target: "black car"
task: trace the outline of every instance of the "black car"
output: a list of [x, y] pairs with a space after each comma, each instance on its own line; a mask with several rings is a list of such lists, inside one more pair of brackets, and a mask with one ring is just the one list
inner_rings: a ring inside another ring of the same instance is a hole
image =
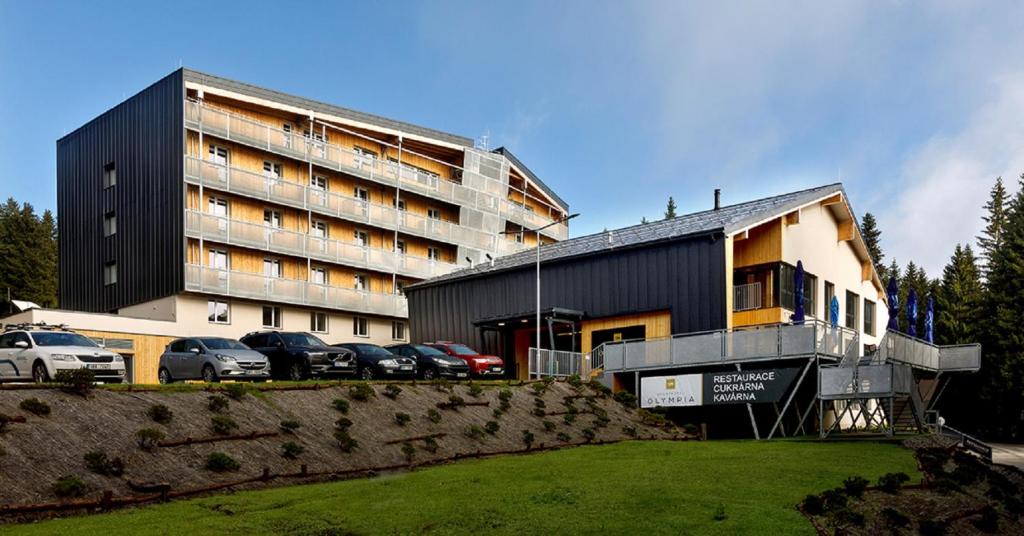
[[271, 367], [271, 376], [277, 379], [302, 380], [314, 375], [341, 374], [353, 375], [357, 370], [355, 355], [351, 350], [333, 347], [328, 345], [318, 338], [305, 332], [289, 332], [263, 331], [251, 333], [241, 338], [241, 342], [268, 357]]
[[358, 364], [358, 375], [365, 380], [386, 378], [407, 379], [415, 378], [417, 369], [416, 360], [412, 358], [399, 356], [380, 346], [367, 343], [346, 343], [334, 345], [335, 347], [347, 350], [355, 353]]
[[390, 351], [401, 356], [416, 359], [420, 378], [431, 380], [439, 377], [457, 379], [464, 379], [469, 377], [470, 368], [464, 360], [449, 356], [445, 353], [429, 346], [420, 344], [399, 344], [386, 347]]

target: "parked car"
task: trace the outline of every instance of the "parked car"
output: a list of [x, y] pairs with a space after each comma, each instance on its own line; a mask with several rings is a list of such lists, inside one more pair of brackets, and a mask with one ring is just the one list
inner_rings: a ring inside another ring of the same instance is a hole
[[215, 337], [179, 338], [168, 344], [159, 361], [158, 378], [161, 384], [171, 383], [178, 380], [188, 380], [201, 379], [210, 383], [226, 378], [231, 379], [268, 379], [270, 372], [270, 366], [266, 356], [235, 340]]
[[266, 356], [270, 360], [272, 378], [300, 381], [309, 377], [335, 374], [348, 375], [356, 374], [357, 368], [354, 352], [330, 346], [318, 338], [308, 333], [300, 332], [261, 331], [248, 334], [242, 338], [241, 342]]
[[380, 346], [367, 343], [343, 343], [334, 346], [345, 349], [355, 353], [358, 364], [358, 375], [365, 380], [382, 378], [409, 379], [415, 378], [417, 370], [416, 360], [412, 358], [399, 356]]
[[92, 340], [82, 335], [58, 326], [34, 325], [17, 325], [8, 327], [0, 337], [0, 380], [32, 381], [39, 383], [51, 381], [61, 370], [89, 369], [93, 372], [97, 381], [121, 384], [125, 377], [125, 365], [123, 357], [116, 353], [105, 350]]
[[484, 376], [501, 376], [505, 373], [504, 366], [504, 362], [500, 357], [491, 355], [482, 355], [466, 345], [449, 341], [439, 341], [435, 342], [423, 343], [428, 346], [439, 350], [452, 357], [456, 357], [465, 361], [469, 367], [471, 375], [479, 377]]
[[456, 379], [463, 379], [469, 377], [469, 367], [465, 361], [459, 358], [448, 356], [445, 352], [423, 344], [399, 344], [386, 347], [390, 351], [401, 356], [415, 359], [417, 363], [418, 377], [427, 380], [432, 380], [440, 377]]

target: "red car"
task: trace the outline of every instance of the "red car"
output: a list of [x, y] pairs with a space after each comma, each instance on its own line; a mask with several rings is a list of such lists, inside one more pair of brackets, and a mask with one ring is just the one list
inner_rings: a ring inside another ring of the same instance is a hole
[[479, 377], [482, 376], [502, 376], [504, 373], [504, 362], [500, 357], [491, 355], [482, 355], [466, 345], [449, 341], [426, 342], [426, 345], [439, 350], [450, 356], [459, 358], [465, 361], [469, 366], [471, 375]]

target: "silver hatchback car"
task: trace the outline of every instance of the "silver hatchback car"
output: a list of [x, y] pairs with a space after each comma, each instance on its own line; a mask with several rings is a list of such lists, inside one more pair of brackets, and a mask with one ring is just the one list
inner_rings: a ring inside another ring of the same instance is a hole
[[160, 358], [158, 374], [159, 382], [165, 384], [175, 381], [201, 379], [207, 382], [215, 382], [221, 379], [244, 379], [255, 380], [270, 378], [270, 367], [266, 356], [237, 341], [225, 338], [209, 337], [195, 337], [174, 340], [168, 345]]

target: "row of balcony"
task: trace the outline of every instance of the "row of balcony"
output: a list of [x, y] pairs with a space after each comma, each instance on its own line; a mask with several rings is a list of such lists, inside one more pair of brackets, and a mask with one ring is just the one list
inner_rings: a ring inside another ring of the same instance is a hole
[[282, 303], [326, 308], [365, 314], [374, 314], [404, 318], [408, 317], [408, 305], [405, 296], [337, 287], [307, 281], [264, 276], [259, 274], [232, 271], [205, 266], [186, 264], [185, 288], [189, 291]]
[[188, 210], [186, 214], [186, 236], [228, 244], [254, 248], [284, 254], [293, 255], [350, 266], [386, 272], [393, 272], [414, 278], [423, 279], [444, 275], [458, 268], [456, 264], [401, 253], [304, 233]]
[[[452, 173], [460, 179], [460, 183], [427, 171], [388, 160], [384, 160], [357, 150], [332, 144], [326, 141], [271, 126], [240, 115], [207, 106], [195, 101], [185, 101], [186, 125], [199, 131], [288, 157], [312, 162], [319, 166], [347, 173], [391, 187], [398, 187], [450, 203], [500, 215], [518, 224], [529, 227], [538, 227], [551, 223], [552, 219], [530, 211], [523, 205], [509, 200], [507, 178], [497, 180], [475, 172], [452, 167]], [[546, 228], [543, 233], [558, 240], [568, 239], [568, 227], [563, 223]]]

